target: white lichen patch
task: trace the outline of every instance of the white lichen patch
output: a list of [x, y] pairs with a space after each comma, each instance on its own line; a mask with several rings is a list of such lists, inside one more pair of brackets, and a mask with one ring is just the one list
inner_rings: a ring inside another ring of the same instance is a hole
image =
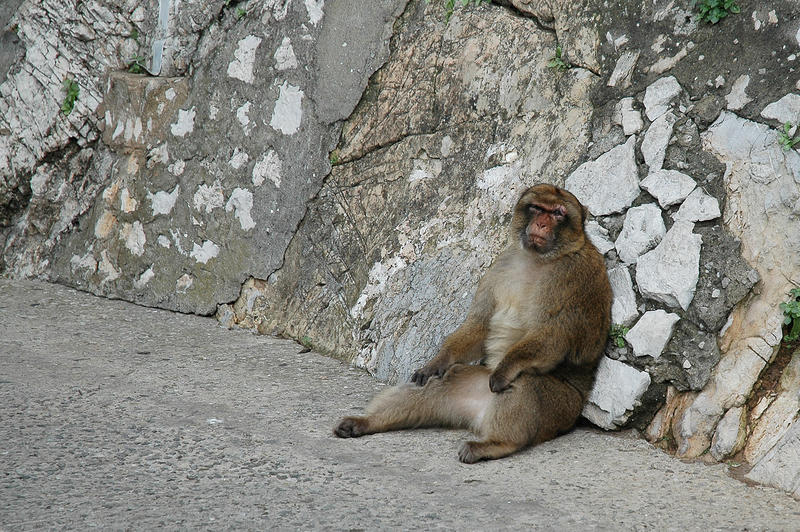
[[289, 37], [284, 37], [280, 45], [274, 54], [274, 58], [276, 62], [276, 69], [280, 71], [297, 68], [298, 63]]
[[93, 273], [97, 271], [98, 267], [98, 263], [93, 254], [93, 247], [90, 247], [83, 256], [73, 255], [70, 260], [70, 265], [73, 272], [77, 270], [88, 270], [89, 273]]
[[101, 284], [114, 281], [120, 277], [121, 273], [114, 265], [109, 258], [107, 249], [101, 252], [101, 259], [97, 267], [97, 271], [105, 275], [105, 277], [101, 280]]
[[255, 223], [251, 216], [251, 210], [253, 206], [253, 195], [249, 190], [236, 187], [233, 191], [225, 207], [226, 212], [235, 211], [234, 216], [238, 219], [243, 230], [249, 230], [255, 227]]
[[169, 239], [164, 235], [159, 235], [157, 239], [157, 243], [162, 247], [168, 249], [171, 247], [171, 243]]
[[195, 243], [193, 244], [193, 248], [190, 254], [190, 256], [196, 260], [196, 262], [205, 264], [210, 260], [218, 256], [220, 249], [216, 244], [209, 240], [205, 240], [201, 246]]
[[275, 104], [274, 110], [270, 122], [270, 126], [286, 135], [292, 135], [298, 131], [301, 123], [302, 115], [302, 100], [304, 93], [299, 87], [289, 84], [288, 81], [284, 81], [280, 88], [279, 96]]
[[309, 17], [309, 21], [314, 25], [317, 25], [321, 20], [323, 16], [323, 12], [324, 0], [303, 0]]
[[266, 179], [272, 181], [276, 188], [280, 188], [281, 184], [281, 179], [282, 163], [277, 153], [273, 150], [269, 150], [268, 152], [264, 153], [260, 159], [255, 163], [252, 173], [252, 181], [253, 185], [258, 186], [262, 185]]
[[126, 248], [133, 254], [140, 257], [144, 252], [144, 247], [146, 243], [146, 236], [144, 232], [143, 227], [140, 221], [137, 220], [132, 223], [124, 223], [120, 232], [120, 239], [124, 241]]
[[178, 160], [168, 166], [168, 171], [177, 177], [178, 176], [182, 175], [185, 169], [186, 165], [185, 161], [181, 160]]
[[247, 102], [236, 110], [236, 115], [237, 119], [241, 125], [246, 135], [250, 133], [253, 127], [250, 123], [250, 119], [248, 115], [251, 106], [251, 102]]
[[233, 168], [238, 170], [248, 162], [249, 158], [248, 154], [236, 147], [232, 156], [229, 161], [229, 165]]
[[210, 103], [209, 108], [209, 119], [212, 120], [216, 120], [219, 109], [218, 107]]
[[154, 194], [148, 192], [147, 196], [151, 203], [153, 217], [160, 214], [168, 215], [173, 209], [180, 191], [180, 186], [176, 185], [172, 191], [173, 192], [159, 191]]
[[179, 109], [177, 121], [171, 125], [171, 132], [174, 136], [183, 137], [188, 134], [193, 132], [195, 116], [196, 116], [196, 109], [194, 106], [188, 110]]
[[133, 198], [127, 188], [124, 188], [120, 194], [120, 209], [125, 213], [131, 213], [135, 211], [138, 204], [137, 200]]
[[207, 214], [212, 212], [216, 208], [222, 207], [224, 204], [224, 196], [220, 182], [216, 180], [213, 185], [209, 186], [205, 184], [201, 184], [198, 188], [193, 197], [193, 204], [195, 209], [199, 211], [205, 210]]
[[255, 60], [255, 53], [257, 48], [262, 41], [262, 39], [253, 35], [249, 35], [238, 41], [237, 48], [234, 53], [234, 60], [228, 65], [227, 76], [238, 79], [247, 83], [251, 83], [254, 81], [253, 68]]
[[165, 96], [168, 101], [173, 101], [177, 94], [174, 88], [170, 87], [165, 92]]
[[147, 284], [155, 275], [153, 269], [153, 264], [148, 269], [141, 273], [139, 277], [134, 281], [134, 286], [136, 289], [140, 289], [144, 288]]
[[356, 319], [362, 317], [363, 311], [368, 301], [382, 293], [389, 279], [397, 273], [406, 268], [407, 263], [401, 256], [394, 256], [385, 263], [379, 262], [375, 262], [370, 270], [367, 283], [360, 295], [356, 303], [350, 310], [350, 315]]

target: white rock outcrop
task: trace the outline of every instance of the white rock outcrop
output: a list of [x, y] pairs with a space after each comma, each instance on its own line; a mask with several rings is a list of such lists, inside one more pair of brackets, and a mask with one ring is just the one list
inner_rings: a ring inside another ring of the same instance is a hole
[[704, 192], [701, 188], [696, 188], [685, 200], [673, 217], [676, 221], [681, 220], [691, 222], [695, 222], [711, 220], [719, 217], [721, 213], [718, 200]]
[[793, 126], [797, 126], [800, 122], [800, 94], [789, 93], [781, 98], [777, 101], [767, 105], [761, 113], [763, 118], [778, 120], [783, 124], [789, 121]]
[[622, 362], [614, 360], [604, 356], [600, 362], [594, 387], [582, 412], [583, 416], [596, 425], [607, 430], [613, 430], [624, 424], [630, 416], [634, 407], [638, 405], [639, 400], [649, 387], [651, 381], [650, 376], [647, 372], [640, 371]]
[[702, 237], [692, 232], [694, 224], [684, 221], [676, 221], [656, 248], [642, 256], [637, 260], [636, 281], [642, 295], [673, 307], [680, 307], [685, 311], [693, 299], [699, 275], [699, 262]]
[[661, 210], [656, 204], [646, 204], [629, 209], [626, 214], [622, 229], [615, 243], [615, 247], [621, 259], [625, 262], [630, 264], [635, 263], [640, 256], [660, 243], [667, 231], [661, 216]]
[[667, 208], [673, 205], [680, 203], [687, 198], [692, 191], [696, 188], [696, 182], [689, 176], [681, 172], [674, 170], [666, 170], [662, 169], [651, 173], [641, 182], [641, 187], [657, 199], [661, 208]]
[[638, 173], [634, 152], [636, 137], [631, 135], [628, 141], [613, 148], [593, 161], [582, 164], [566, 179], [565, 188], [576, 196], [589, 210], [593, 215], [598, 216], [620, 212], [629, 207], [640, 193]]
[[585, 228], [585, 232], [591, 242], [598, 250], [603, 256], [610, 250], [614, 248], [614, 244], [609, 239], [609, 232], [596, 221], [591, 221], [586, 223]]
[[631, 346], [636, 357], [649, 356], [657, 360], [661, 355], [664, 348], [672, 336], [675, 324], [681, 319], [679, 315], [659, 309], [646, 312], [637, 322], [625, 336], [625, 338]]
[[656, 120], [660, 116], [667, 112], [673, 99], [680, 94], [682, 89], [677, 79], [673, 76], [668, 76], [659, 79], [647, 87], [644, 98], [644, 102], [647, 118], [652, 121]]
[[665, 112], [652, 123], [646, 132], [641, 146], [641, 150], [646, 164], [651, 172], [662, 168], [668, 144], [672, 135], [673, 129], [676, 119], [674, 115], [670, 112]]
[[639, 314], [636, 303], [635, 293], [633, 289], [632, 281], [628, 269], [623, 265], [619, 265], [608, 271], [609, 280], [612, 289], [613, 297], [612, 307], [611, 311], [613, 324], [629, 325], [637, 318]]

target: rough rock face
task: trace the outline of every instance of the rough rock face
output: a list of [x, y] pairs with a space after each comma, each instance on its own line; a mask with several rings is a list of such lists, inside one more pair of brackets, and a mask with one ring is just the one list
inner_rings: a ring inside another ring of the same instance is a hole
[[[382, 380], [401, 381], [429, 358], [464, 316], [478, 279], [505, 244], [509, 211], [523, 188], [546, 180], [574, 191], [591, 211], [587, 232], [606, 259], [614, 292], [613, 322], [630, 328], [625, 348], [609, 343], [585, 417], [604, 428], [645, 425], [650, 439], [672, 443], [680, 456], [743, 459], [753, 466], [749, 478], [798, 492], [798, 351], [781, 350], [781, 303], [800, 280], [800, 155], [777, 144], [778, 128], [800, 122], [800, 85], [792, 74], [800, 49], [800, 6], [785, 0], [728, 18], [716, 26], [700, 24], [684, 4], [625, 2], [611, 11], [599, 0], [586, 3], [510, 0], [457, 9], [446, 23], [442, 4], [421, 1], [292, 0], [183, 2], [13, 0], [0, 6], [0, 266], [5, 275], [36, 276], [149, 305], [218, 316], [222, 324], [287, 335], [367, 369]], [[572, 68], [562, 71], [546, 67], [558, 46]], [[78, 84], [79, 94], [67, 116], [65, 78]], [[159, 77], [123, 72], [133, 58]]]

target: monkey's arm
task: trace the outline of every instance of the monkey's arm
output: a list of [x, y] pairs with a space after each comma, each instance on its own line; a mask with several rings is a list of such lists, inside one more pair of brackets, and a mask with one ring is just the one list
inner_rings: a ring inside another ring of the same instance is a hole
[[496, 393], [508, 389], [513, 381], [523, 372], [545, 374], [556, 368], [564, 359], [568, 347], [556, 338], [548, 338], [542, 334], [538, 335], [530, 335], [513, 345], [491, 374], [489, 384], [491, 391]]

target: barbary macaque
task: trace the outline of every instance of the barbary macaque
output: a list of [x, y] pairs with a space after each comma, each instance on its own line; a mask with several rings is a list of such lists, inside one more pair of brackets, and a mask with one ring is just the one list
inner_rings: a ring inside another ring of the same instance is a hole
[[[481, 280], [464, 323], [446, 338], [436, 357], [414, 373], [409, 384], [391, 387], [372, 400], [363, 417], [344, 417], [333, 431], [336, 436], [346, 438], [387, 431], [423, 427], [451, 427], [473, 430], [481, 439], [463, 443], [458, 458], [465, 463], [504, 457], [527, 446], [549, 440], [573, 427], [593, 386], [596, 369], [608, 337], [612, 295], [603, 258], [583, 232], [587, 211], [573, 194], [551, 185], [542, 184], [526, 189], [513, 210], [508, 247], [497, 258]], [[469, 364], [481, 360], [481, 365]]]

